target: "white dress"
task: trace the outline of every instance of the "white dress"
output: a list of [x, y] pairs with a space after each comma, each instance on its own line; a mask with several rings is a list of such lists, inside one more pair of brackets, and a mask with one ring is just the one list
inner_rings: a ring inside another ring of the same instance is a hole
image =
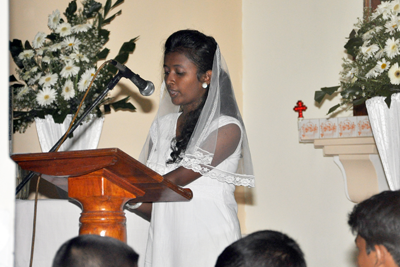
[[[219, 254], [230, 244], [241, 237], [239, 222], [237, 216], [237, 204], [234, 197], [235, 185], [202, 176], [184, 187], [192, 189], [193, 199], [187, 202], [165, 202], [153, 203], [152, 217], [150, 225], [145, 261], [145, 267], [214, 267]], [[165, 162], [171, 152], [170, 146], [172, 138], [175, 137], [178, 114], [170, 114], [163, 118], [160, 128], [164, 138], [160, 147], [162, 151], [150, 154], [148, 161], [149, 167], [163, 175], [179, 167], [175, 164], [166, 165]], [[236, 171], [240, 155], [240, 143], [234, 153], [219, 165], [219, 167], [232, 172]], [[232, 123], [236, 124], [241, 128], [240, 123], [232, 117], [222, 116], [219, 122], [219, 127]], [[156, 157], [164, 161], [157, 164], [150, 163]], [[157, 131], [150, 129], [150, 135], [153, 140], [157, 140], [154, 135]], [[154, 155], [158, 153], [163, 153], [161, 157]]]

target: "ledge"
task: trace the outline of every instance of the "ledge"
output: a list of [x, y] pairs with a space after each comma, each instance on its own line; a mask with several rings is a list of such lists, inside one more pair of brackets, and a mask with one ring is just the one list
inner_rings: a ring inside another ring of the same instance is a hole
[[388, 190], [388, 186], [373, 137], [352, 137], [350, 138], [337, 138], [315, 139], [314, 142], [314, 147], [317, 149], [323, 149], [324, 156], [332, 156], [335, 163], [337, 164], [341, 171], [343, 176], [347, 198], [351, 201], [357, 203], [367, 198], [384, 190]]

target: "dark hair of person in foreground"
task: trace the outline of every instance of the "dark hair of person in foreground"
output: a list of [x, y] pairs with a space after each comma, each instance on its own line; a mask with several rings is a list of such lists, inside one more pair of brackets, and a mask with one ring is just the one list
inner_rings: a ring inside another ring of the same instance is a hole
[[269, 230], [264, 230], [253, 233], [233, 243], [224, 250], [219, 256], [215, 267], [297, 267], [306, 267], [304, 255], [299, 246], [292, 238], [280, 232]]
[[124, 267], [137, 267], [137, 264], [139, 256], [132, 248], [123, 242], [117, 239], [109, 237], [104, 237], [96, 235], [81, 235], [71, 239], [66, 242], [59, 248], [53, 261], [52, 267], [109, 267], [113, 266]]
[[[365, 260], [373, 252], [378, 256], [384, 256], [384, 253], [377, 253], [377, 249], [383, 251], [387, 250], [390, 254], [394, 263], [400, 266], [400, 191], [384, 191], [363, 201], [355, 206], [349, 216], [348, 223], [353, 233], [357, 235], [356, 242], [357, 246], [363, 245], [362, 250], [366, 251]], [[359, 266], [363, 256], [359, 252]]]

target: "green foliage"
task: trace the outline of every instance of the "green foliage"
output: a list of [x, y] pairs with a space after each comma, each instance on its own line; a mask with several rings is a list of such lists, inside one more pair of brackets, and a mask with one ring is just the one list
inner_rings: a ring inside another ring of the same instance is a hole
[[[49, 27], [51, 31], [48, 35], [39, 32], [32, 43], [15, 39], [10, 42], [10, 54], [18, 68], [16, 69], [18, 80], [14, 75], [10, 75], [10, 88], [13, 94], [13, 119], [14, 131], [24, 132], [34, 120], [35, 117], [43, 118], [47, 115], [52, 115], [56, 123], [62, 123], [68, 114], [75, 113], [97, 68], [98, 61], [107, 59], [110, 50], [104, 46], [109, 40], [110, 32], [102, 27], [108, 24], [121, 14], [121, 9], [110, 15], [114, 8], [121, 4], [124, 0], [117, 0], [113, 5], [112, 0], [106, 0], [105, 5], [93, 0], [87, 0], [82, 3], [82, 8], [78, 8], [76, 0], [72, 0], [68, 5], [63, 14], [66, 20], [62, 18], [58, 10], [49, 15]], [[90, 106], [93, 101], [102, 93], [113, 76], [117, 71], [114, 66], [108, 65], [99, 71], [83, 104], [80, 115], [84, 112], [84, 108]], [[111, 107], [115, 110], [135, 110], [134, 106], [128, 102], [129, 96], [125, 96], [121, 101], [106, 97], [101, 104], [104, 108], [104, 113], [109, 113]], [[129, 56], [135, 49], [137, 37], [124, 42], [114, 59], [123, 64], [128, 60]], [[92, 112], [98, 116], [104, 115], [99, 106]]]
[[331, 87], [332, 91], [327, 92], [327, 87], [315, 92], [314, 100], [319, 103], [324, 99], [329, 92], [340, 92], [341, 99], [341, 103], [333, 107], [329, 110], [328, 114], [336, 110], [340, 107], [358, 105], [363, 103], [368, 99], [377, 96], [381, 96], [385, 97], [385, 101], [390, 108], [391, 97], [393, 93], [400, 93], [400, 75], [395, 74], [400, 72], [400, 18], [399, 11], [393, 0], [380, 4], [376, 10], [366, 9], [362, 20], [359, 19], [351, 33], [345, 47], [347, 54], [343, 60], [339, 86]]

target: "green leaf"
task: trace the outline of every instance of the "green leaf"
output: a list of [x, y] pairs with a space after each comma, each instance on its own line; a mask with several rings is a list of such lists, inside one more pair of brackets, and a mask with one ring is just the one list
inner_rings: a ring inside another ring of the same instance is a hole
[[107, 30], [103, 29], [102, 28], [99, 32], [100, 37], [102, 37], [107, 41], [109, 40], [109, 36], [110, 32]]
[[94, 12], [95, 13], [96, 13], [101, 9], [102, 5], [102, 4], [95, 1], [90, 1], [85, 7], [83, 13], [87, 18], [91, 18], [95, 16]]
[[361, 98], [353, 100], [353, 106], [363, 104], [367, 98], [366, 97], [362, 97], [364, 98]]
[[15, 39], [13, 39], [12, 43], [10, 40], [9, 45], [11, 47], [9, 47], [11, 55], [14, 61], [18, 68], [22, 69], [24, 67], [21, 59], [17, 58], [20, 53], [24, 51], [24, 49], [21, 40]]
[[107, 1], [104, 7], [104, 18], [106, 17], [111, 8], [111, 0], [107, 0]]
[[333, 112], [338, 108], [340, 107], [340, 104], [338, 104], [330, 108], [327, 114], [329, 114]]
[[338, 90], [340, 86], [334, 86], [332, 87], [327, 87], [321, 88], [321, 92], [322, 91], [328, 94], [328, 95], [332, 95], [334, 93]]
[[70, 16], [73, 16], [76, 11], [77, 11], [77, 7], [76, 0], [72, 0], [74, 1], [71, 1], [66, 9], [65, 13]]
[[356, 37], [354, 38], [350, 38], [348, 42], [346, 43], [344, 47], [347, 51], [347, 53], [353, 57], [354, 58], [356, 57], [357, 49], [358, 47], [362, 46], [363, 42], [362, 38], [360, 37]]
[[129, 99], [129, 96], [116, 102], [110, 104], [113, 108], [114, 110], [125, 109], [132, 110], [132, 111], [136, 110], [135, 106], [129, 102], [126, 101]]
[[113, 59], [122, 64], [125, 64], [127, 62], [129, 55], [129, 53], [122, 53], [118, 55]]
[[326, 93], [322, 91], [315, 91], [314, 100], [318, 103], [320, 103], [326, 95]]
[[107, 48], [105, 48], [95, 56], [99, 59], [97, 60], [102, 60], [107, 58], [108, 55], [110, 50]]
[[111, 7], [113, 8], [124, 2], [124, 0], [119, 0]]
[[64, 122], [65, 119], [68, 114], [68, 113], [66, 110], [64, 113], [63, 111], [60, 115], [58, 112], [56, 112], [53, 114], [52, 115], [55, 123], [60, 123], [60, 124]]
[[107, 19], [104, 20], [101, 25], [103, 26], [110, 23], [116, 16], [121, 14], [121, 11], [120, 11], [116, 13]]
[[104, 107], [104, 112], [106, 113], [110, 113], [111, 111], [110, 105], [109, 104], [105, 104]]
[[9, 78], [9, 82], [17, 82], [18, 81], [14, 75], [10, 75]]
[[391, 105], [391, 95], [390, 95], [386, 97], [385, 100], [385, 101], [387, 105], [389, 109]]
[[52, 41], [55, 41], [57, 37], [58, 36], [54, 33], [52, 33], [46, 36], [48, 37], [45, 37]]
[[30, 41], [25, 41], [25, 49], [33, 49], [29, 42]]
[[124, 42], [120, 49], [118, 54], [125, 53], [131, 53], [135, 50], [136, 44], [135, 45], [136, 38], [133, 39], [128, 42]]

